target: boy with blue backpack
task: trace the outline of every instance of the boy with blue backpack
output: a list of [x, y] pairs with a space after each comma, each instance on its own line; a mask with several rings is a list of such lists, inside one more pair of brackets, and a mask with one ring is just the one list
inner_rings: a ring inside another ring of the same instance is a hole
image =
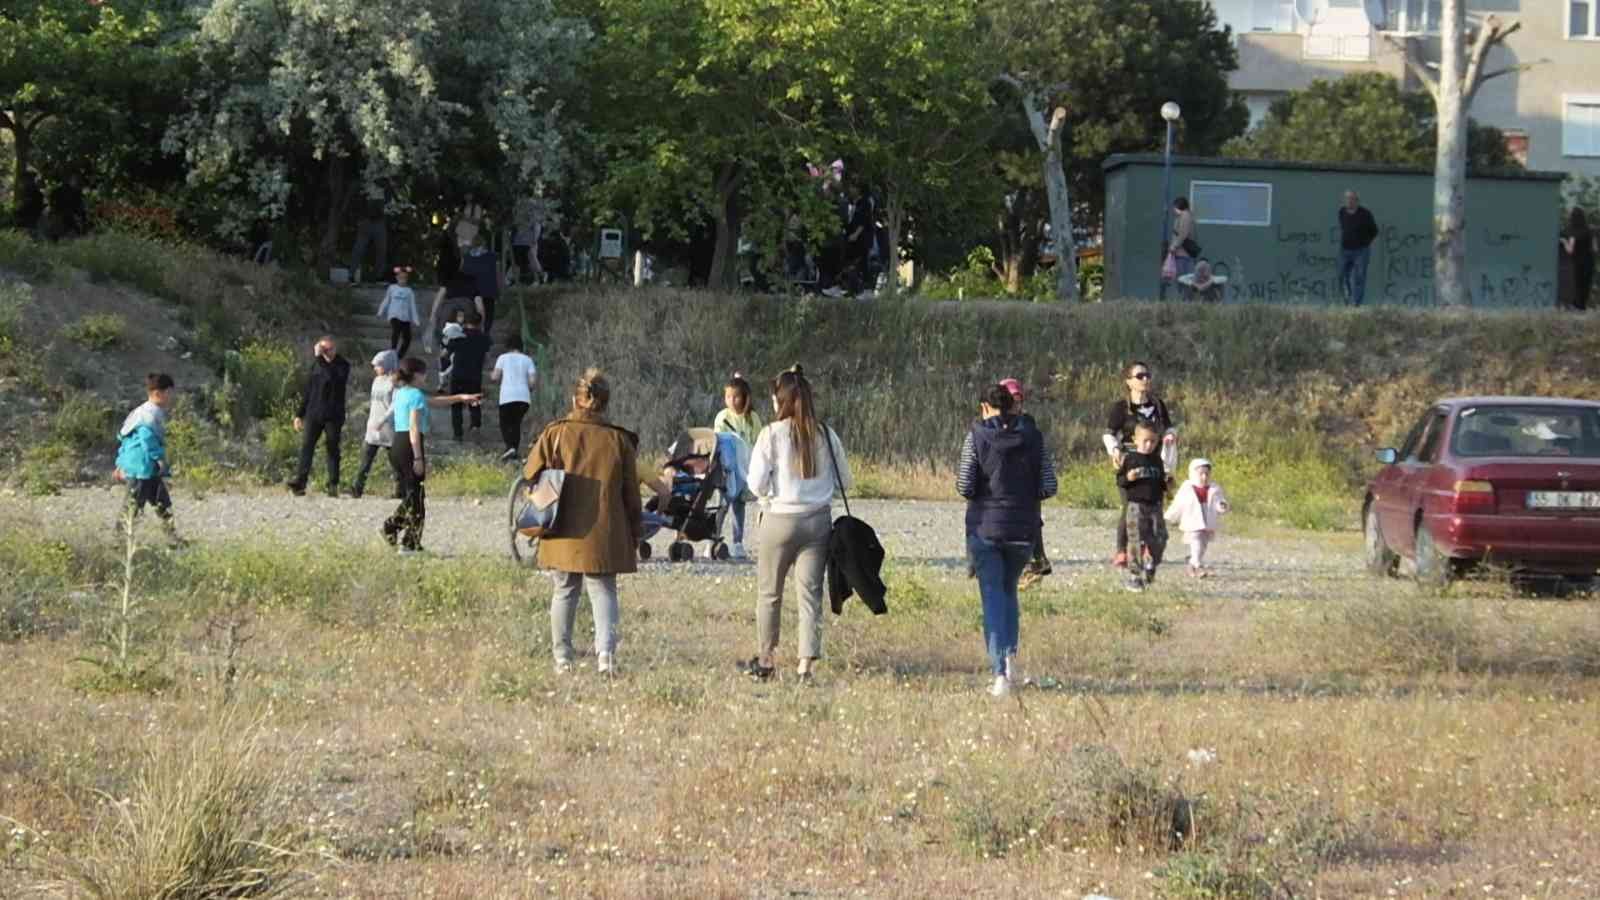
[[147, 401], [128, 414], [119, 431], [119, 449], [116, 460], [116, 477], [128, 487], [122, 527], [129, 528], [147, 504], [152, 505], [169, 539], [176, 545], [184, 543], [177, 535], [171, 509], [171, 498], [163, 479], [168, 472], [164, 445], [167, 414], [174, 396], [174, 382], [169, 374], [151, 373], [145, 377]]

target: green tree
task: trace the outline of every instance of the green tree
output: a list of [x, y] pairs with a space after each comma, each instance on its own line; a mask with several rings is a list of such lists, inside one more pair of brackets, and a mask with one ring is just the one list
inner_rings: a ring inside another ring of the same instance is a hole
[[768, 101], [772, 119], [786, 124], [786, 137], [798, 147], [829, 149], [821, 158], [845, 157], [853, 168], [846, 176], [868, 187], [878, 196], [887, 238], [888, 289], [898, 290], [898, 259], [908, 223], [914, 219], [918, 228], [933, 227], [981, 201], [982, 191], [994, 188], [984, 156], [997, 108], [989, 90], [993, 77], [978, 41], [978, 4], [973, 0], [789, 0], [758, 28], [741, 28], [729, 34], [729, 41], [743, 44], [737, 54], [758, 58], [763, 48], [786, 61], [781, 73], [788, 82]]
[[[1160, 147], [1166, 127], [1157, 110], [1168, 99], [1180, 103], [1184, 116], [1179, 138], [1184, 152], [1207, 155], [1244, 130], [1249, 117], [1241, 101], [1227, 88], [1227, 75], [1238, 66], [1229, 30], [1219, 27], [1209, 0], [999, 0], [986, 6], [988, 51], [995, 64], [995, 78], [1008, 88], [1027, 125], [1049, 203], [1051, 229], [1058, 248], [1058, 296], [1071, 297], [1076, 291], [1071, 223], [1074, 218], [1098, 219], [1104, 206], [1104, 181], [1100, 166], [1107, 154], [1151, 150]], [[1032, 273], [1018, 267], [1010, 267], [1019, 279]]]
[[257, 222], [293, 217], [320, 223], [319, 261], [331, 260], [346, 211], [360, 190], [376, 197], [383, 185], [398, 186], [462, 168], [497, 180], [486, 186], [499, 193], [553, 174], [561, 164], [560, 106], [549, 92], [571, 73], [587, 32], [580, 24], [557, 16], [548, 0], [395, 0], [382, 4], [341, 0], [214, 0], [201, 19], [197, 45], [201, 70], [186, 112], [167, 134], [166, 146], [186, 155], [191, 182], [215, 188], [223, 199], [222, 233], [237, 237]]
[[[1429, 167], [1434, 160], [1436, 137], [1436, 115], [1433, 100], [1426, 94], [1404, 92], [1395, 78], [1381, 73], [1361, 73], [1334, 80], [1315, 80], [1306, 89], [1289, 94], [1273, 103], [1263, 121], [1245, 135], [1228, 142], [1222, 152], [1233, 157], [1289, 161], [1387, 164]], [[1474, 171], [1488, 171], [1519, 166], [1507, 153], [1503, 132], [1469, 120], [1467, 167]]]
[[174, 3], [149, 0], [104, 0], [95, 4], [81, 0], [16, 0], [0, 8], [0, 129], [10, 133], [15, 179], [31, 166], [41, 130], [53, 124], [66, 129], [92, 130], [88, 124], [117, 115], [119, 98], [150, 84], [146, 79], [159, 75], [165, 47], [162, 40], [176, 14]]
[[586, 81], [592, 85], [590, 164], [595, 182], [588, 198], [597, 221], [623, 219], [644, 238], [685, 239], [707, 219], [715, 226], [715, 244], [707, 283], [715, 288], [732, 286], [737, 238], [748, 210], [786, 205], [781, 198], [805, 153], [805, 136], [813, 133], [820, 97], [809, 94], [796, 72], [801, 53], [822, 31], [796, 22], [784, 0], [578, 0], [598, 38], [586, 66]]

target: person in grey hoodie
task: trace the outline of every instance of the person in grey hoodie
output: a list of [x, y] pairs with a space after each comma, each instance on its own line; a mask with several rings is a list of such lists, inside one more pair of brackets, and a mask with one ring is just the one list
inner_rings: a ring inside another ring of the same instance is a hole
[[394, 431], [392, 419], [392, 400], [395, 387], [393, 376], [399, 365], [399, 354], [393, 349], [376, 353], [371, 362], [374, 376], [370, 389], [370, 399], [362, 459], [351, 490], [351, 497], [358, 498], [363, 496], [366, 481], [379, 450], [386, 450], [392, 446]]

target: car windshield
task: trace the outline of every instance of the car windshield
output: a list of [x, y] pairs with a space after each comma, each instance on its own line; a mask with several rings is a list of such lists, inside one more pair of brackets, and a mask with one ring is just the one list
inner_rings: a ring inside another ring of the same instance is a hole
[[1514, 457], [1600, 457], [1600, 408], [1497, 405], [1465, 408], [1461, 411], [1452, 440], [1453, 453], [1459, 457], [1509, 456]]

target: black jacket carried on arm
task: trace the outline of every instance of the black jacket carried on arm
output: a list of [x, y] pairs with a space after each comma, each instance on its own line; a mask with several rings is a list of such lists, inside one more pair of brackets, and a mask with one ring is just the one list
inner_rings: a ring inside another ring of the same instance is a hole
[[346, 413], [346, 395], [350, 369], [348, 361], [337, 355], [330, 362], [319, 355], [315, 358], [296, 414], [298, 418], [322, 421], [343, 421]]
[[861, 520], [847, 514], [835, 520], [829, 541], [827, 579], [831, 608], [836, 615], [842, 614], [843, 604], [853, 592], [859, 596], [874, 615], [881, 615], [887, 612], [886, 596], [887, 588], [879, 575], [886, 554], [873, 529]]

